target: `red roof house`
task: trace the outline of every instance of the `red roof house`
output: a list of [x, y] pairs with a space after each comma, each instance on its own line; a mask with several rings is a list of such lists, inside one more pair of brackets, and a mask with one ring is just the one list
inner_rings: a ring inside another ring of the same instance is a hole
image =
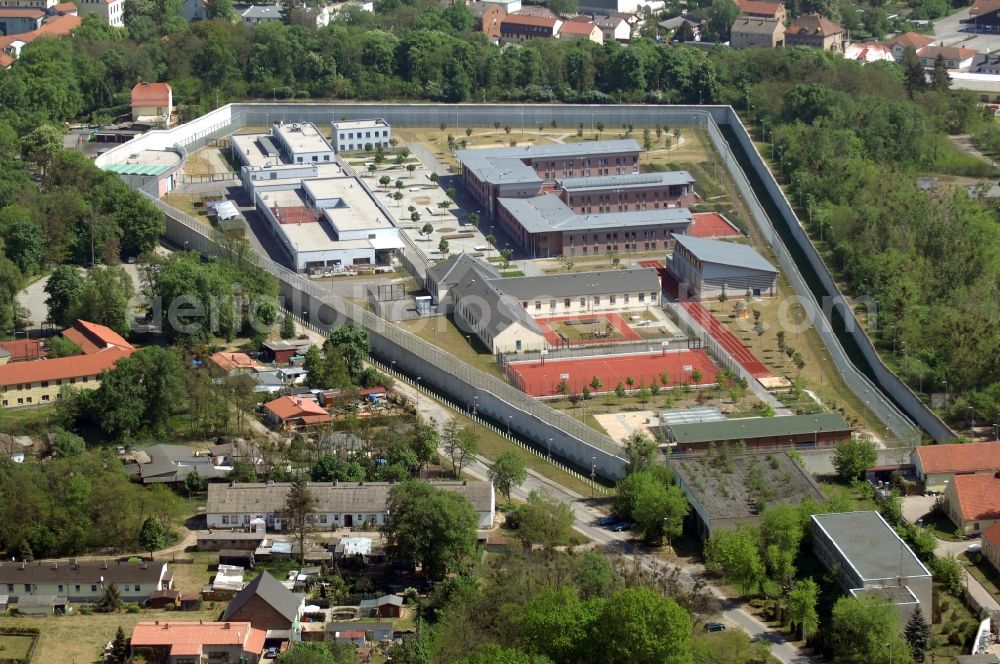
[[258, 365], [246, 353], [238, 352], [226, 352], [224, 351], [215, 353], [209, 357], [209, 361], [216, 365], [227, 374], [250, 371]]
[[309, 397], [291, 396], [282, 396], [264, 405], [265, 415], [270, 422], [285, 429], [289, 429], [332, 421], [331, 415], [318, 404], [315, 399]]
[[950, 519], [967, 535], [978, 535], [1000, 520], [1000, 479], [996, 475], [972, 474], [968, 475], [956, 475], [945, 490], [945, 508]]
[[1000, 441], [959, 444], [926, 445], [916, 447], [910, 456], [918, 479], [924, 482], [926, 491], [943, 492], [954, 476], [966, 474], [993, 474], [1000, 470]]
[[160, 122], [168, 126], [173, 111], [172, 100], [172, 89], [168, 83], [156, 83], [140, 82], [131, 91], [132, 121]]
[[997, 522], [986, 530], [982, 535], [982, 553], [993, 566], [1000, 571], [1000, 522]]
[[742, 14], [748, 16], [763, 18], [773, 18], [783, 23], [786, 18], [786, 10], [783, 2], [772, 2], [757, 0], [736, 0], [736, 4]]
[[68, 328], [61, 333], [63, 337], [71, 341], [81, 348], [85, 354], [91, 354], [105, 349], [114, 347], [131, 351], [135, 348], [115, 331], [108, 327], [82, 320], [77, 320], [72, 327]]
[[133, 656], [144, 655], [151, 661], [178, 661], [182, 658], [189, 657], [198, 662], [210, 652], [213, 658], [234, 662], [258, 663], [263, 651], [266, 637], [266, 631], [253, 628], [250, 622], [179, 622], [156, 621], [138, 623], [132, 632], [131, 645]]

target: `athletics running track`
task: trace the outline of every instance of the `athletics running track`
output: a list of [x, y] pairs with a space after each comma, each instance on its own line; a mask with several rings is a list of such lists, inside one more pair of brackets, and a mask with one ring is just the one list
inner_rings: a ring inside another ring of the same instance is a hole
[[[696, 369], [701, 372], [700, 386], [715, 384], [719, 370], [703, 350], [676, 350], [664, 352], [534, 361], [507, 364], [507, 371], [515, 385], [531, 397], [558, 395], [558, 386], [565, 374], [571, 391], [580, 393], [585, 386], [596, 392], [612, 392], [619, 382], [627, 385], [627, 378], [631, 377], [634, 381], [631, 389], [655, 385], [663, 386], [660, 375], [665, 371], [669, 378], [668, 384], [671, 388], [686, 382], [693, 383], [691, 376]], [[602, 385], [596, 390], [589, 385], [596, 375]]]
[[[699, 302], [681, 299], [679, 303], [735, 360], [755, 378], [760, 379], [773, 376], [772, 372], [755, 357], [738, 338], [724, 326], [706, 309]], [[678, 296], [679, 285], [666, 268], [658, 261], [642, 261], [639, 266], [656, 268], [661, 276], [664, 289], [674, 297]]]

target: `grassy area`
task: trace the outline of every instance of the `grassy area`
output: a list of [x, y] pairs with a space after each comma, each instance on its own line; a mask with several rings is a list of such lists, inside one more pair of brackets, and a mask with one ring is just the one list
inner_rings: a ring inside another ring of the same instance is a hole
[[878, 507], [877, 503], [872, 499], [865, 496], [859, 491], [845, 484], [824, 478], [816, 478], [823, 492], [831, 501], [840, 502], [846, 502], [850, 507], [850, 511], [877, 511]]
[[957, 559], [965, 568], [968, 573], [979, 581], [988, 592], [996, 598], [1000, 596], [1000, 573], [981, 553], [973, 554], [965, 552], [956, 557]]
[[973, 629], [979, 622], [963, 602], [947, 593], [940, 584], [935, 583], [933, 591], [937, 598], [940, 608], [940, 619], [935, 621], [932, 625], [932, 633], [940, 645], [931, 651], [933, 661], [939, 662], [952, 661], [953, 658], [966, 652], [964, 643], [960, 644], [949, 643], [949, 632], [956, 626], [964, 623], [967, 629]]
[[15, 660], [26, 659], [35, 637], [28, 635], [0, 635], [0, 659]]
[[467, 335], [458, 328], [451, 316], [437, 316], [396, 323], [402, 328], [476, 368], [496, 376], [501, 375], [491, 352], [473, 335]]
[[184, 172], [189, 175], [209, 175], [224, 172], [232, 172], [232, 167], [220, 149], [215, 147], [206, 147], [189, 155], [184, 165]]
[[947, 541], [961, 541], [965, 537], [956, 537], [955, 533], [956, 529], [955, 525], [948, 517], [943, 510], [931, 510], [929, 514], [924, 517], [923, 525], [931, 530], [935, 536], [939, 539]]
[[211, 579], [215, 574], [218, 563], [218, 552], [197, 551], [181, 554], [186, 558], [192, 558], [194, 562], [190, 564], [171, 564], [171, 569], [174, 573], [174, 587], [184, 593], [200, 593], [203, 588], [210, 583]]
[[207, 621], [218, 619], [221, 612], [221, 605], [195, 612], [171, 612], [160, 610], [142, 610], [137, 613], [95, 614], [87, 616], [76, 613], [62, 616], [34, 617], [0, 617], [0, 628], [15, 626], [39, 628], [40, 632], [39, 643], [36, 649], [34, 661], [40, 663], [50, 663], [93, 662], [99, 659], [107, 642], [112, 640], [118, 627], [122, 627], [128, 635], [139, 621], [170, 620], [196, 621], [202, 619]]
[[48, 431], [51, 425], [55, 420], [56, 410], [54, 406], [40, 406], [16, 409], [0, 409], [0, 431], [14, 435], [29, 435], [40, 434]]
[[549, 322], [550, 327], [565, 340], [572, 341], [589, 340], [598, 338], [610, 341], [624, 337], [622, 333], [614, 329], [606, 318], [600, 317], [589, 317], [582, 316], [578, 319], [572, 320]]

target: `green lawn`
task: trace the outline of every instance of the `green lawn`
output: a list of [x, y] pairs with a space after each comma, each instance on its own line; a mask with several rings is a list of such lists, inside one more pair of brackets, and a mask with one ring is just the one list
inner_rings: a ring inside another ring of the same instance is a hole
[[9, 409], [0, 410], [0, 431], [14, 435], [34, 435], [46, 432], [55, 424], [56, 406], [38, 406], [25, 408]]
[[501, 376], [493, 354], [473, 335], [466, 335], [456, 326], [452, 317], [437, 316], [396, 323], [402, 328], [476, 368], [495, 376]]
[[[958, 561], [965, 567], [966, 571], [978, 580], [988, 592], [989, 592], [995, 597], [1000, 597], [1000, 573], [980, 554], [973, 554], [972, 556], [967, 552], [961, 554], [957, 557]], [[974, 561], [978, 556], [979, 562]]]
[[36, 637], [29, 635], [14, 635], [0, 634], [0, 659], [18, 660], [27, 658], [28, 653]]

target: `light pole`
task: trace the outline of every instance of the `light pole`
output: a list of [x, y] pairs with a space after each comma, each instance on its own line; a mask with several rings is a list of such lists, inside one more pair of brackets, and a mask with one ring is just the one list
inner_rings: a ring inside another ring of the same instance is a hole
[[592, 500], [595, 496], [596, 476], [596, 456], [592, 456], [591, 476], [592, 490]]
[[474, 432], [476, 431], [477, 425], [478, 400], [478, 395], [475, 395], [473, 405], [472, 416], [474, 428]]
[[971, 414], [970, 423], [970, 427], [972, 431], [973, 437], [975, 436], [975, 411], [974, 407], [969, 406], [969, 410]]
[[864, 419], [864, 427], [867, 431], [868, 426], [867, 422], [869, 405], [870, 405], [870, 402], [866, 400], [865, 402]]
[[1000, 427], [997, 426], [999, 425], [995, 423], [993, 424], [994, 432], [994, 440], [1000, 440]]
[[547, 459], [550, 463], [551, 461], [551, 445], [553, 438], [551, 438], [551, 437], [547, 439]]
[[508, 437], [510, 434], [510, 427], [511, 423], [512, 415], [508, 415], [507, 418], [507, 431]]

